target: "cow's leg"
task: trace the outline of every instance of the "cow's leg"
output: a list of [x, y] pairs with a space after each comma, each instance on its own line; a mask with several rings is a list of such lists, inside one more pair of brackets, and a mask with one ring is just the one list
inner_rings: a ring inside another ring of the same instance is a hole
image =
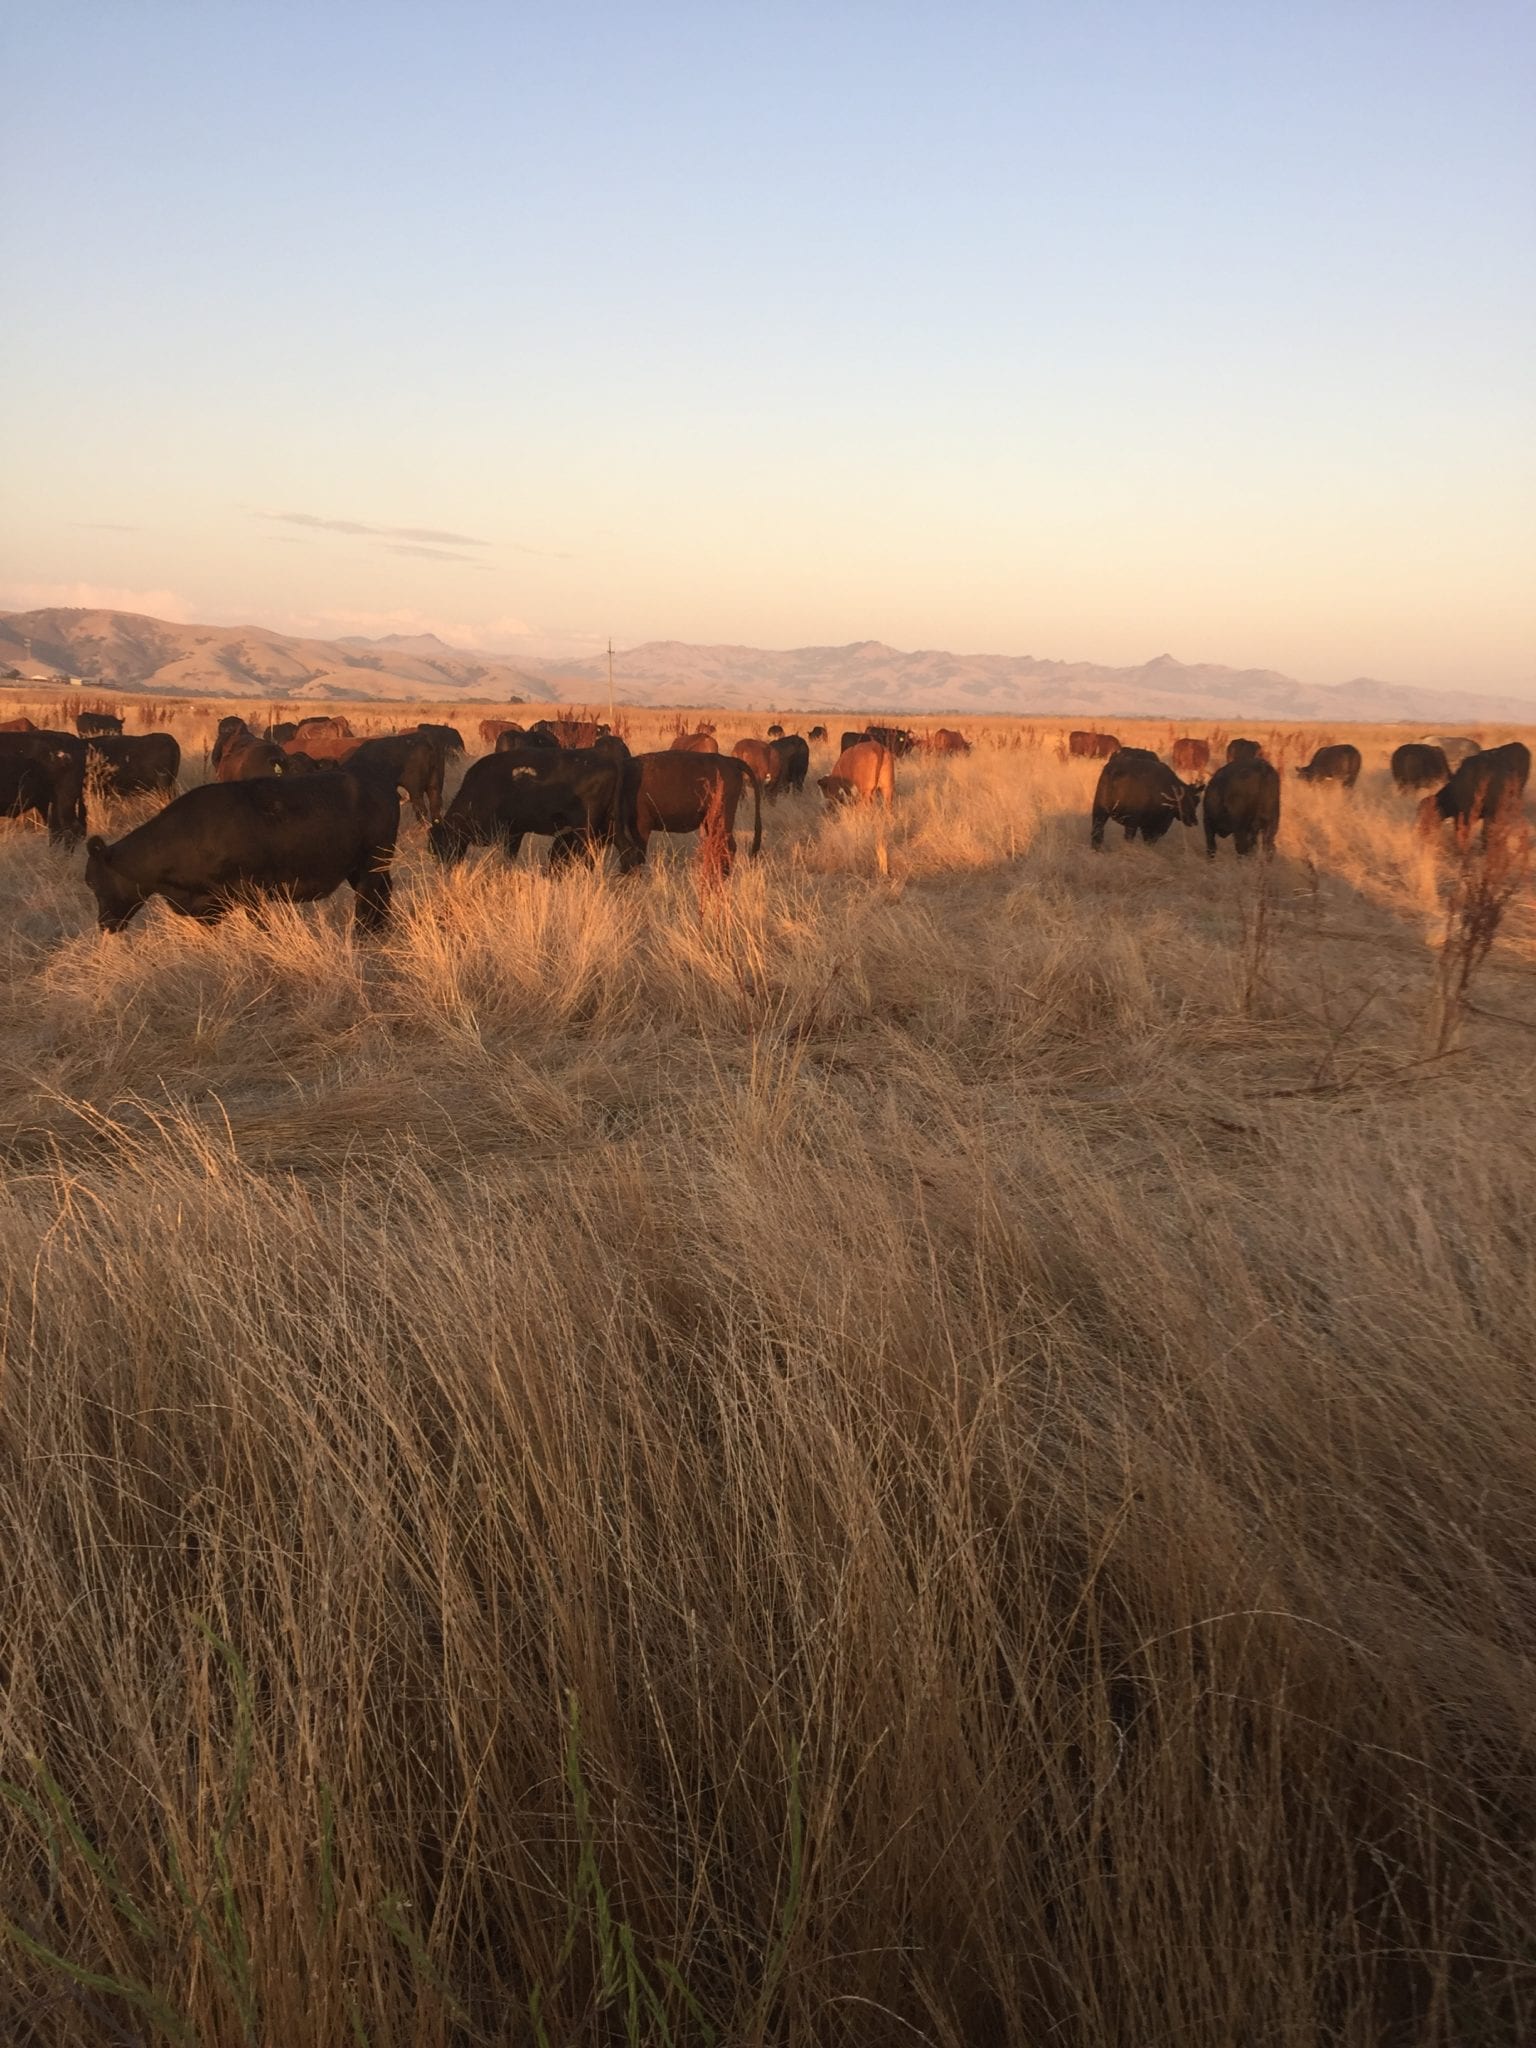
[[1207, 858], [1215, 859], [1217, 848], [1217, 833], [1212, 824], [1206, 819], [1204, 826], [1206, 844]]
[[1102, 849], [1104, 831], [1109, 813], [1096, 807], [1092, 810], [1090, 843], [1093, 849], [1098, 850]]
[[1132, 841], [1137, 837], [1138, 825], [1137, 820], [1128, 818], [1121, 821], [1122, 822], [1124, 838], [1127, 842]]
[[392, 903], [392, 877], [388, 867], [374, 866], [370, 861], [348, 878], [355, 891], [354, 920], [356, 929], [361, 932], [375, 932], [385, 927], [390, 922]]

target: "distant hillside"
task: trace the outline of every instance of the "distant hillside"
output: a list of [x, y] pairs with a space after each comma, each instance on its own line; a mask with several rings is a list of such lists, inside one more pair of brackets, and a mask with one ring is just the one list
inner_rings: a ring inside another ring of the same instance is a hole
[[[907, 652], [870, 641], [782, 651], [653, 641], [614, 655], [621, 698], [640, 703], [986, 715], [1056, 713], [1085, 718], [1142, 715], [1214, 720], [1239, 716], [1329, 721], [1530, 722], [1536, 719], [1536, 700], [1419, 689], [1361, 678], [1339, 685], [1306, 685], [1279, 672], [1180, 662], [1168, 653], [1132, 668], [1002, 655], [960, 655], [930, 650]], [[539, 664], [562, 697], [599, 694], [607, 686], [605, 657], [584, 662]]]
[[325, 700], [459, 699], [548, 701], [554, 693], [548, 681], [494, 656], [457, 651], [431, 636], [392, 636], [384, 641], [308, 639], [254, 626], [227, 627], [180, 625], [122, 611], [60, 609], [0, 614], [0, 668], [16, 667], [26, 674], [71, 675], [112, 688], [175, 696], [218, 695]]
[[[1411, 688], [1361, 677], [1339, 685], [1307, 685], [1275, 671], [1182, 663], [1167, 653], [1131, 668], [1018, 656], [899, 650], [879, 642], [779, 650], [653, 641], [615, 654], [616, 695], [632, 705], [971, 715], [1054, 714], [1091, 721], [1138, 715], [1212, 721], [1242, 717], [1319, 722], [1408, 722], [1429, 729], [1536, 722], [1536, 699]], [[58, 609], [0, 615], [0, 668], [76, 676], [113, 688], [165, 694], [337, 700], [451, 699], [602, 702], [608, 693], [607, 660], [512, 662], [492, 653], [456, 649], [431, 634], [314, 640], [256, 627], [180, 625], [126, 612]]]

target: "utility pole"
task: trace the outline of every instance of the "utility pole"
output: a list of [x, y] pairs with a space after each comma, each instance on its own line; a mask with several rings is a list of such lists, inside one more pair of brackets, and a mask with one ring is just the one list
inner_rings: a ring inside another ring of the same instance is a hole
[[607, 648], [608, 666], [609, 700], [609, 730], [614, 731], [615, 717], [613, 659], [613, 650], [612, 641], [610, 635]]

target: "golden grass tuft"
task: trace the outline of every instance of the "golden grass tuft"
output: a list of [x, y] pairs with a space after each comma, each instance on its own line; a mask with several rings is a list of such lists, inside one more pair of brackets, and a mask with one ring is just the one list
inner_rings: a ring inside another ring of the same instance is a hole
[[[404, 829], [394, 930], [359, 944], [344, 902], [201, 930], [155, 910], [118, 939], [96, 932], [78, 861], [4, 828], [0, 1469], [0, 2038], [29, 2043], [848, 2043], [1513, 2044], [1535, 2035], [1532, 1518], [1536, 1151], [1528, 1117], [1536, 916], [1527, 873], [1508, 891], [1453, 1049], [1432, 1056], [1453, 860], [1418, 841], [1373, 734], [1356, 796], [1287, 782], [1278, 859], [1205, 862], [1197, 834], [1089, 853], [1090, 764], [1062, 761], [1044, 720], [960, 759], [902, 763], [890, 817], [785, 798], [766, 812], [764, 856], [702, 886], [694, 843], [657, 841], [643, 877], [478, 858], [442, 872]], [[664, 715], [633, 713], [632, 743], [666, 744]]]

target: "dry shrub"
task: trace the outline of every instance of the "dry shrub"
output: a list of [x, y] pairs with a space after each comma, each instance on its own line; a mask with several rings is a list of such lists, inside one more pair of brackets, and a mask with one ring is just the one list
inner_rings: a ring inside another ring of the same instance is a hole
[[1518, 798], [1508, 795], [1498, 813], [1484, 820], [1480, 840], [1473, 831], [1457, 835], [1452, 882], [1445, 910], [1445, 927], [1438, 954], [1432, 1034], [1434, 1051], [1444, 1053], [1456, 1044], [1470, 1006], [1472, 990], [1492, 950], [1510, 906], [1527, 886], [1531, 868], [1531, 833]]
[[[780, 803], [761, 860], [706, 891], [681, 845], [632, 878], [477, 858], [449, 873], [403, 835], [393, 933], [359, 945], [342, 902], [203, 930], [154, 912], [120, 940], [96, 934], [78, 863], [19, 830], [0, 838], [10, 973], [0, 984], [0, 1344], [1, 2039], [43, 2044], [738, 2042], [1513, 2045], [1536, 2031], [1529, 1848], [1536, 1822], [1528, 1504], [1536, 1465], [1533, 1138], [1509, 1107], [1520, 1034], [1470, 1019], [1467, 1057], [1403, 1094], [1377, 1082], [1422, 1048], [1423, 855], [1380, 785], [1349, 807], [1287, 793], [1259, 1026], [1233, 1018], [1247, 863], [1204, 863], [1182, 840], [1088, 860], [1085, 773], [1038, 744], [907, 766], [889, 820]], [[1330, 1041], [1311, 1011], [1323, 962], [1337, 1016], [1353, 1016], [1349, 1088], [1298, 1096]], [[1530, 897], [1515, 892], [1482, 971], [1528, 968]], [[902, 887], [871, 872], [877, 827]]]

